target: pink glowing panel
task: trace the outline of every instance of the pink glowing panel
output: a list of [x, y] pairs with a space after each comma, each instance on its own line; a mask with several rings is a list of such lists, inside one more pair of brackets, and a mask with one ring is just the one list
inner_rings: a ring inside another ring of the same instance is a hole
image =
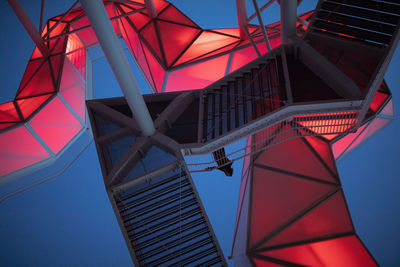
[[65, 46], [65, 42], [67, 38], [68, 37], [63, 37], [53, 40], [50, 41], [50, 46], [51, 54], [54, 55], [60, 53], [64, 53]]
[[297, 246], [274, 250], [262, 253], [264, 255], [294, 263], [307, 266], [314, 266], [337, 267], [337, 266], [346, 267], [362, 266], [364, 267], [377, 266], [377, 264], [360, 241], [356, 235], [349, 236], [323, 241]]
[[203, 31], [201, 34], [194, 42], [179, 59], [175, 64], [179, 64], [190, 60], [200, 56], [204, 54], [209, 53], [215, 50], [222, 48], [238, 41], [240, 39], [208, 31]]
[[[111, 4], [109, 4], [105, 6], [107, 13], [110, 19], [115, 17], [116, 15], [114, 6]], [[112, 25], [117, 35], [119, 35], [119, 31], [118, 24], [116, 20], [111, 20]]]
[[60, 75], [61, 65], [64, 58], [64, 55], [60, 54], [59, 55], [53, 56], [50, 57], [50, 60], [54, 77], [56, 84], [58, 84], [58, 79]]
[[347, 233], [353, 231], [352, 223], [350, 219], [342, 192], [339, 191], [309, 212], [279, 233], [266, 243], [266, 246], [273, 246], [295, 242], [304, 241], [336, 234]]
[[178, 70], [169, 74], [166, 89], [167, 92], [174, 91], [180, 91], [196, 89], [201, 89], [216, 81], [224, 76], [229, 56], [230, 55], [225, 55], [220, 57], [192, 65], [180, 70]]
[[62, 96], [83, 121], [85, 121], [85, 84], [84, 82], [72, 64], [66, 59], [64, 63], [63, 71], [60, 86], [60, 91], [59, 91]]
[[154, 88], [156, 92], [161, 92], [162, 87], [165, 75], [165, 71], [154, 57], [152, 53], [144, 46], [143, 46], [150, 71], [154, 81], [155, 87], [156, 88]]
[[153, 0], [154, 5], [157, 12], [158, 13], [159, 13], [168, 6], [169, 3], [163, 0]]
[[312, 146], [313, 150], [319, 155], [324, 162], [335, 175], [339, 175], [337, 173], [336, 167], [335, 160], [333, 157], [330, 146], [327, 142], [320, 138], [316, 136], [305, 136], [304, 138], [308, 143], [308, 144]]
[[380, 108], [383, 103], [383, 102], [390, 96], [386, 94], [378, 91], [375, 96], [369, 108], [374, 112], [375, 112]]
[[82, 125], [79, 122], [67, 108], [57, 96], [52, 101], [45, 106], [29, 123], [30, 125], [50, 148], [56, 155], [61, 149], [82, 129]]
[[[92, 28], [86, 28], [88, 29], [80, 30], [78, 33], [79, 36], [83, 42], [86, 46], [89, 46], [98, 42], [97, 37], [96, 37]], [[87, 17], [86, 16], [76, 21], [72, 22], [72, 27], [75, 29], [77, 29], [90, 25], [90, 24]]]
[[253, 257], [252, 260], [254, 262], [255, 266], [260, 267], [280, 267], [283, 265], [273, 263], [271, 262], [264, 261]]
[[16, 108], [13, 101], [12, 103], [11, 101], [6, 103], [0, 104], [0, 122], [13, 122], [20, 121]]
[[181, 25], [158, 20], [157, 22], [159, 29], [161, 37], [162, 44], [166, 55], [167, 65], [172, 64], [175, 60], [189, 45], [196, 37], [200, 32], [202, 30], [195, 28]]
[[0, 176], [2, 176], [21, 169], [41, 161], [50, 157], [50, 155], [43, 147], [26, 128], [24, 125], [19, 127], [11, 130], [0, 134], [0, 159], [1, 165], [0, 172]]
[[332, 148], [333, 154], [335, 158], [337, 158], [343, 154], [343, 153], [351, 143], [363, 130], [366, 126], [368, 124], [366, 124], [364, 125], [358, 129], [356, 133], [350, 133], [333, 143]]
[[34, 112], [53, 95], [51, 94], [46, 94], [48, 95], [43, 95], [39, 96], [26, 98], [18, 100], [16, 100], [17, 105], [18, 105], [24, 119], [26, 119]]
[[18, 123], [1, 123], [0, 121], [0, 131], [10, 127], [17, 124]]
[[198, 26], [176, 8], [172, 5], [169, 5], [159, 16], [159, 18], [162, 19], [179, 23], [198, 28]]
[[382, 110], [380, 113], [381, 114], [385, 115], [392, 116], [394, 115], [393, 108], [393, 104], [391, 99]]
[[[250, 241], [251, 246], [261, 246], [263, 238], [270, 234], [283, 224], [298, 216], [299, 213], [305, 210], [322, 197], [330, 193], [336, 188], [330, 185], [285, 174], [280, 172], [276, 172], [257, 167], [255, 167], [253, 172], [252, 195], [251, 219], [250, 232], [251, 232]], [[271, 153], [271, 157], [275, 156]]]
[[230, 73], [236, 70], [250, 62], [258, 57], [256, 52], [252, 46], [245, 48], [234, 52], [230, 70]]
[[[194, 60], [187, 62], [190, 63], [194, 63], [196, 61], [203, 59], [219, 54], [230, 51], [237, 46], [240, 41], [237, 41], [230, 45], [225, 46], [215, 51], [211, 52], [199, 57], [194, 59]], [[174, 67], [176, 65], [175, 63]]]
[[210, 30], [212, 31], [224, 34], [233, 36], [238, 37], [240, 37], [240, 32], [239, 28], [229, 28], [225, 29], [214, 29]]
[[31, 60], [29, 61], [22, 79], [20, 85], [18, 92], [20, 92], [22, 89], [26, 84], [38, 70], [39, 68], [45, 61], [44, 59], [37, 59], [35, 60]]

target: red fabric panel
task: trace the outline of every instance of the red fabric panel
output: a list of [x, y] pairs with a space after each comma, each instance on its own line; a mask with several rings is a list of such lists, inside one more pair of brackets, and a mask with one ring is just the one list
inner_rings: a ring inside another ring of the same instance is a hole
[[65, 41], [67, 37], [61, 37], [61, 38], [53, 40], [50, 41], [50, 47], [51, 53], [52, 55], [60, 53], [64, 53], [65, 45]]
[[271, 146], [266, 150], [256, 159], [256, 163], [261, 165], [268, 166], [302, 175], [306, 175], [318, 179], [336, 183], [337, 181], [328, 170], [310, 149], [302, 138], [291, 138], [291, 139], [276, 145]]
[[169, 3], [163, 0], [153, 0], [154, 5], [157, 12], [158, 13], [160, 13], [163, 9], [167, 7]]
[[[128, 16], [129, 19], [138, 30], [140, 30], [150, 19], [148, 15], [141, 12], [138, 12]], [[132, 11], [134, 11], [133, 10], [122, 5], [121, 6], [123, 12], [128, 13]]]
[[[159, 42], [157, 38], [156, 30], [154, 21], [152, 21], [143, 28], [140, 33], [154, 51], [160, 60], [161, 58], [162, 60], [161, 51], [161, 50]], [[142, 43], [143, 45], [145, 44], [143, 43]]]
[[237, 42], [239, 40], [236, 38], [227, 36], [220, 34], [215, 33], [208, 31], [203, 31], [201, 34], [185, 53], [178, 60], [175, 65], [188, 61], [217, 49], [219, 49], [230, 44]]
[[0, 104], [0, 122], [16, 122], [20, 121], [14, 102], [11, 101], [6, 103]]
[[336, 160], [346, 149], [350, 144], [362, 131], [366, 126], [368, 124], [364, 124], [363, 126], [358, 129], [356, 133], [350, 133], [333, 143], [332, 148], [333, 154]]
[[72, 108], [78, 115], [84, 122], [85, 120], [85, 85], [83, 81], [74, 67], [69, 61], [70, 60], [65, 60], [63, 70], [60, 86], [60, 93]]
[[162, 19], [183, 24], [190, 26], [199, 28], [200, 27], [193, 22], [186, 16], [175, 7], [172, 5], [170, 5], [170, 6], [166, 8], [166, 10], [162, 12], [159, 16], [160, 19]]
[[161, 92], [162, 87], [165, 75], [165, 71], [154, 57], [152, 53], [144, 46], [143, 47], [147, 60], [149, 68], [155, 84], [155, 88], [152, 88], [157, 92]]
[[82, 126], [79, 122], [66, 107], [58, 97], [55, 97], [52, 101], [45, 106], [29, 123], [30, 125], [50, 148], [56, 155], [82, 128]]
[[11, 130], [0, 134], [0, 163], [1, 161], [0, 176], [5, 175], [41, 161], [50, 157], [50, 155], [43, 147], [26, 128], [24, 125], [19, 127]]
[[332, 172], [338, 176], [338, 174], [336, 168], [335, 160], [333, 157], [331, 150], [330, 145], [322, 139], [318, 137], [308, 136], [304, 136], [305, 139], [325, 162]]
[[0, 121], [0, 131], [10, 127], [17, 124], [18, 123], [1, 123]]
[[22, 79], [20, 85], [18, 92], [19, 93], [26, 84], [32, 77], [39, 68], [44, 62], [46, 60], [42, 59], [38, 59], [36, 60], [31, 60], [29, 61]]
[[86, 51], [83, 44], [80, 40], [76, 34], [70, 34], [68, 38], [67, 46], [66, 51], [68, 59], [69, 59], [81, 75], [82, 79], [86, 79]]
[[356, 236], [349, 236], [345, 237], [330, 240], [317, 242], [304, 245], [286, 248], [278, 250], [269, 251], [264, 253], [266, 256], [270, 256], [308, 266], [315, 266], [336, 267], [338, 266], [345, 267], [364, 266], [362, 267], [377, 266], [373, 259], [360, 241]]
[[155, 87], [146, 58], [144, 52], [143, 48], [144, 46], [139, 39], [138, 53], [138, 57], [137, 60], [141, 69], [143, 72], [147, 80], [152, 88], [156, 88]]
[[257, 54], [252, 46], [245, 48], [235, 51], [233, 57], [230, 70], [230, 73], [236, 70], [245, 65], [251, 61], [258, 57]]
[[84, 48], [84, 46], [83, 44], [76, 33], [71, 33], [73, 34], [68, 35], [68, 39], [67, 44], [66, 51], [65, 53], [67, 54], [79, 49]]
[[33, 75], [32, 79], [30, 79], [22, 89], [20, 89], [17, 95], [17, 98], [26, 97], [34, 95], [42, 94], [47, 93], [54, 92], [55, 90], [48, 60], [46, 60], [39, 68], [39, 70]]
[[130, 49], [130, 50], [135, 58], [136, 59], [137, 59], [138, 41], [137, 33], [135, 31], [129, 24], [126, 19], [122, 19], [118, 20], [120, 23], [121, 33], [123, 38], [127, 44]]
[[263, 169], [254, 166], [253, 174], [251, 218], [251, 232], [250, 243], [252, 247], [263, 238], [270, 234], [283, 224], [298, 216], [298, 214], [306, 209], [311, 205], [334, 189], [334, 187], [329, 185], [313, 181]]
[[369, 108], [374, 112], [375, 112], [380, 108], [383, 103], [383, 102], [390, 96], [386, 94], [378, 91], [375, 96]]
[[239, 28], [227, 28], [225, 29], [212, 29], [212, 31], [213, 31], [229, 35], [233, 36], [240, 37], [240, 32]]
[[[78, 34], [83, 42], [84, 42], [85, 46], [89, 46], [98, 42], [97, 37], [96, 37], [92, 28], [88, 28], [83, 30], [78, 31]], [[74, 29], [78, 29], [85, 26], [90, 25], [90, 24], [86, 16], [78, 20], [71, 23], [71, 24]]]
[[380, 113], [381, 114], [385, 115], [392, 116], [394, 115], [393, 108], [393, 104], [391, 99], [382, 110]]
[[342, 192], [338, 191], [337, 193], [316, 207], [304, 216], [300, 218], [266, 243], [265, 246], [272, 246], [291, 243], [294, 242], [310, 240], [314, 238], [321, 238], [329, 235], [352, 232], [353, 230], [351, 221]]
[[273, 267], [278, 266], [276, 267], [281, 267], [282, 265], [277, 264], [270, 262], [265, 261], [252, 257], [253, 262], [254, 262], [257, 267]]
[[166, 55], [167, 64], [169, 65], [173, 63], [175, 59], [179, 56], [184, 49], [188, 46], [201, 30], [199, 29], [190, 27], [162, 21], [157, 21], [160, 32], [162, 44]]
[[52, 94], [49, 94], [45, 95], [27, 98], [19, 100], [16, 100], [17, 103], [19, 107], [24, 118], [25, 119], [26, 119], [37, 109], [50, 97], [52, 96]]
[[51, 30], [56, 23], [58, 22], [54, 21], [51, 21], [51, 20], [48, 22], [49, 28], [51, 31], [49, 35], [50, 38], [53, 37], [57, 36], [62, 33], [67, 25], [66, 23], [62, 22], [57, 25], [57, 27], [52, 30]]
[[166, 88], [166, 92], [176, 91], [180, 91], [196, 89], [201, 89], [205, 87], [224, 76], [229, 56], [230, 55], [225, 55], [220, 57], [192, 65], [182, 69], [169, 73], [168, 80]]

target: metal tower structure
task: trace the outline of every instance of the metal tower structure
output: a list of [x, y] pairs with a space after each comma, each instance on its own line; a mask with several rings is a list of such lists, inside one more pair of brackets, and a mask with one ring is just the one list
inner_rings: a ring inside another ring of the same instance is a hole
[[[14, 101], [0, 105], [0, 138], [2, 163], [1, 182], [5, 183], [56, 159], [88, 125], [84, 102], [91, 87], [91, 75], [85, 49], [100, 44], [125, 97], [85, 101], [101, 166], [106, 190], [134, 263], [138, 266], [182, 265], [197, 266], [226, 266], [226, 262], [191, 177], [190, 172], [220, 170], [228, 175], [232, 174], [231, 162], [244, 157], [244, 161], [232, 255], [237, 266], [377, 266], [376, 262], [357, 235], [348, 211], [335, 161], [388, 123], [393, 117], [391, 94], [383, 78], [400, 36], [400, 5], [395, 1], [320, 0], [314, 11], [297, 16], [297, 5], [302, 1], [280, 0], [281, 21], [265, 26], [260, 13], [275, 1], [269, 1], [261, 7], [253, 0], [255, 15], [247, 16], [246, 0], [237, 0], [239, 29], [203, 29], [167, 1], [99, 1], [81, 0], [82, 7], [76, 7], [78, 1], [65, 13], [48, 20], [41, 34], [34, 29], [18, 1], [8, 0], [37, 46], [31, 57]], [[154, 92], [150, 95], [141, 95], [117, 37], [124, 40]], [[259, 25], [248, 24], [256, 17]]]

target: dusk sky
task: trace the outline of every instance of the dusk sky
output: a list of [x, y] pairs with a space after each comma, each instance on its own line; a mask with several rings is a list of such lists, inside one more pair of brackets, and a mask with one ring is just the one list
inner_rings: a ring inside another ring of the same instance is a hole
[[[95, 147], [90, 141], [90, 135], [86, 133], [55, 165], [26, 177], [12, 185], [0, 186], [0, 266], [129, 266], [133, 265], [106, 193]], [[399, 139], [400, 123], [396, 114], [400, 101], [400, 93], [398, 89], [400, 85], [400, 52], [397, 48], [385, 77], [387, 83], [393, 95], [395, 119], [383, 129], [342, 159], [337, 164], [346, 198], [357, 233], [375, 258], [383, 266], [400, 266], [400, 166], [400, 143]], [[225, 257], [230, 256], [237, 208], [242, 160], [234, 162], [234, 177], [226, 177], [217, 171], [198, 173], [192, 175]], [[9, 101], [14, 98], [34, 45], [6, 1], [0, 1], [0, 23], [3, 28], [0, 46], [0, 104]], [[171, 2], [204, 29], [237, 27], [235, 0], [176, 0]], [[89, 52], [90, 59], [95, 60], [93, 67], [94, 91], [95, 98], [122, 96], [121, 92], [108, 64], [102, 54], [101, 49], [98, 47]], [[73, 164], [62, 174], [41, 185], [7, 199], [3, 199], [5, 192], [14, 186], [27, 184], [32, 181], [51, 178], [74, 159]], [[76, 1], [73, 0], [46, 1], [45, 20], [64, 12]], [[40, 11], [40, 0], [20, 0], [34, 23], [38, 26]], [[126, 53], [142, 92], [149, 94], [150, 90], [130, 55]], [[264, 22], [268, 24], [279, 20], [279, 6], [275, 3], [264, 12]], [[317, 0], [304, 0], [298, 10], [298, 14], [314, 9]]]

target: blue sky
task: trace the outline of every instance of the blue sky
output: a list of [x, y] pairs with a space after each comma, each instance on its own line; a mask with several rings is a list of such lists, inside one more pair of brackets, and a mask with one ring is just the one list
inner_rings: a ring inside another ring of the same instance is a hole
[[[128, 266], [132, 263], [106, 194], [95, 149], [92, 143], [65, 173], [55, 179], [0, 203], [0, 266]], [[351, 214], [358, 234], [382, 266], [391, 266], [400, 265], [400, 232], [397, 228], [400, 224], [400, 195], [397, 190], [400, 186], [400, 168], [398, 164], [400, 156], [400, 142], [398, 138], [400, 123], [397, 117], [393, 122], [339, 162], [338, 167]], [[226, 257], [230, 255], [235, 220], [240, 178], [241, 161], [234, 163], [235, 176], [231, 178], [220, 175], [217, 171], [192, 175], [220, 243]], [[0, 22], [3, 27], [0, 46], [0, 103], [11, 100], [14, 96], [34, 46], [11, 10], [6, 1], [0, 1]], [[201, 1], [177, 0], [172, 2], [203, 28], [222, 28], [237, 26], [235, 0], [205, 0]], [[105, 59], [99, 59], [94, 65], [95, 97], [108, 97], [122, 95]], [[385, 78], [391, 89], [396, 113], [400, 100], [399, 85], [400, 51], [396, 51]], [[74, 1], [46, 1], [46, 19], [66, 11]], [[39, 19], [40, 1], [20, 1], [37, 26]], [[59, 162], [54, 166], [26, 178], [25, 181], [50, 176], [64, 166], [64, 162]], [[88, 143], [87, 135], [62, 160], [69, 161]], [[275, 6], [265, 12], [265, 18], [268, 23], [279, 19], [279, 9]], [[308, 11], [315, 6], [316, 0], [303, 0], [299, 12]], [[134, 70], [140, 88], [147, 92], [146, 85], [138, 71]], [[98, 48], [89, 53], [94, 58], [103, 57]]]

